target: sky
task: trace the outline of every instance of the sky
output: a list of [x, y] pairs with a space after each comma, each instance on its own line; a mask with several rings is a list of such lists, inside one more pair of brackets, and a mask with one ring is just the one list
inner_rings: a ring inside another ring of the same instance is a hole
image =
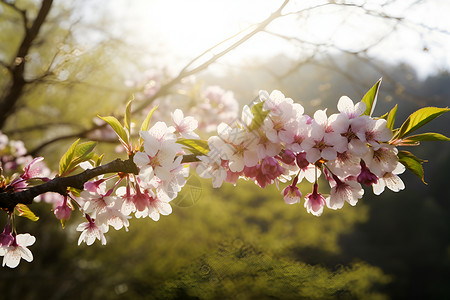
[[[401, 0], [347, 1], [351, 6], [333, 5], [321, 5], [329, 1], [291, 0], [283, 12], [287, 14], [313, 6], [321, 6], [311, 10], [307, 10], [300, 14], [294, 14], [276, 20], [268, 28], [271, 32], [300, 39], [308, 44], [321, 44], [329, 53], [338, 52], [331, 45], [345, 51], [359, 51], [368, 47], [368, 56], [380, 58], [387, 62], [405, 62], [413, 65], [422, 77], [443, 69], [450, 69], [450, 24], [446, 15], [450, 10], [450, 0]], [[120, 31], [126, 32], [126, 38], [133, 42], [137, 41], [143, 52], [149, 53], [149, 57], [156, 53], [166, 56], [167, 60], [177, 61], [182, 65], [211, 47], [244, 30], [238, 38], [250, 30], [253, 25], [265, 19], [282, 4], [283, 0], [226, 0], [135, 0], [131, 1], [116, 0], [107, 2], [120, 25]], [[220, 62], [227, 64], [237, 64], [244, 61], [281, 54], [298, 59], [311, 55], [317, 48], [282, 39], [266, 33], [259, 33], [237, 49], [227, 54]], [[236, 40], [235, 38], [224, 45]]]

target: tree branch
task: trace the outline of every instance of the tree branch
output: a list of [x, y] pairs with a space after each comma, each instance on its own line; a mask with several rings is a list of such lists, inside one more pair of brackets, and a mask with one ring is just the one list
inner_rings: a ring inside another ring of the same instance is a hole
[[67, 195], [67, 188], [71, 187], [82, 190], [84, 189], [84, 184], [91, 179], [103, 174], [112, 173], [119, 173], [117, 172], [138, 174], [139, 170], [131, 158], [126, 160], [117, 159], [107, 164], [86, 170], [82, 173], [66, 177], [57, 177], [43, 184], [31, 187], [23, 191], [12, 193], [6, 192], [0, 193], [0, 208], [9, 211], [13, 211], [15, 206], [18, 204], [31, 204], [36, 196], [49, 192], [54, 192], [63, 195]]
[[[83, 171], [83, 172], [75, 175], [64, 177], [56, 177], [49, 181], [39, 185], [31, 187], [25, 190], [18, 192], [0, 192], [0, 208], [7, 211], [13, 211], [15, 206], [18, 204], [32, 204], [34, 198], [39, 195], [49, 192], [54, 192], [63, 195], [67, 195], [67, 188], [72, 187], [80, 190], [84, 190], [84, 184], [91, 179], [103, 174], [114, 173], [119, 173], [138, 174], [139, 170], [132, 157], [126, 160], [117, 159], [107, 164]], [[182, 163], [189, 163], [199, 161], [196, 155], [193, 154], [183, 155]]]

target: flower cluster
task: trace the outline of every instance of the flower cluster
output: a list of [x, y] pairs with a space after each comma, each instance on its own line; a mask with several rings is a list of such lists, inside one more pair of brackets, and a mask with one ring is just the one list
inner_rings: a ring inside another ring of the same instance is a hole
[[[105, 233], [111, 228], [128, 230], [130, 216], [158, 221], [161, 215], [169, 215], [172, 211], [171, 204], [186, 183], [190, 161], [200, 177], [212, 179], [212, 187], [217, 188], [225, 182], [236, 184], [239, 178], [252, 180], [262, 188], [272, 184], [286, 184], [281, 193], [287, 204], [303, 203], [308, 213], [319, 217], [326, 207], [334, 210], [342, 208], [346, 202], [354, 207], [364, 194], [363, 185], [372, 186], [374, 194], [380, 195], [386, 188], [396, 192], [406, 188], [399, 176], [407, 167], [423, 179], [422, 161], [411, 153], [397, 150], [397, 145], [417, 145], [419, 141], [428, 140], [450, 141], [450, 139], [437, 133], [427, 133], [409, 136], [411, 132], [450, 109], [430, 107], [424, 108], [412, 114], [399, 129], [392, 130], [396, 111], [396, 106], [383, 118], [370, 117], [377, 94], [373, 92], [356, 104], [346, 96], [340, 98], [337, 105], [338, 113], [328, 115], [326, 110], [318, 110], [311, 116], [305, 114], [303, 106], [275, 90], [270, 95], [265, 91], [260, 92], [258, 101], [251, 106], [244, 106], [240, 120], [236, 118], [237, 104], [232, 94], [217, 87], [210, 87], [201, 95], [206, 101], [192, 110], [206, 121], [201, 123], [177, 109], [170, 113], [171, 126], [158, 119], [149, 130], [149, 124], [156, 107], [150, 110], [141, 127], [138, 144], [132, 142], [131, 101], [128, 102], [123, 125], [113, 116], [99, 118], [111, 126], [111, 132], [117, 137], [128, 155], [127, 167], [113, 168], [107, 171], [100, 166], [102, 157], [92, 152], [96, 142], [74, 142], [60, 160], [58, 177], [65, 177], [79, 167], [86, 169], [97, 169], [83, 181], [84, 185], [82, 192], [79, 184], [66, 184], [63, 188], [45, 190], [56, 192], [44, 194], [46, 202], [52, 202], [54, 215], [64, 225], [77, 207], [87, 220], [76, 227], [81, 233], [77, 243], [93, 244], [97, 240], [106, 245]], [[34, 159], [26, 157], [22, 142], [11, 141], [0, 132], [0, 171], [15, 170], [9, 178], [0, 173], [0, 194], [23, 192], [32, 185], [46, 182], [52, 187], [54, 183], [40, 157]], [[24, 203], [19, 201], [12, 212], [12, 205], [4, 207], [8, 214], [8, 220], [0, 239], [0, 254], [3, 258], [3, 266], [16, 267], [22, 258], [30, 262], [34, 258], [27, 247], [34, 244], [35, 238], [29, 234], [17, 234], [14, 219], [15, 215], [24, 216], [34, 221], [38, 219]], [[194, 131], [198, 128], [206, 132], [216, 127], [217, 121], [224, 121], [217, 126], [218, 135], [202, 140]], [[304, 179], [312, 185], [312, 191], [303, 196], [298, 186]], [[327, 183], [329, 192], [322, 194], [323, 186], [319, 192], [320, 177]], [[20, 161], [27, 162], [21, 174], [16, 172]], [[171, 110], [166, 109], [162, 112], [168, 114]], [[108, 173], [115, 173], [107, 177], [103, 175]]]
[[[398, 150], [389, 143], [394, 134], [386, 125], [386, 120], [373, 118], [365, 114], [366, 106], [364, 102], [355, 103], [346, 96], [341, 97], [337, 106], [339, 113], [328, 116], [326, 110], [317, 110], [312, 117], [304, 114], [304, 109], [301, 105], [286, 97], [279, 91], [275, 90], [270, 95], [264, 91], [260, 92], [260, 109], [244, 107], [241, 120], [237, 121], [237, 126], [231, 127], [223, 123], [218, 126], [218, 136], [213, 136], [208, 139], [209, 153], [199, 157], [200, 163], [196, 170], [200, 176], [206, 178], [213, 178], [213, 187], [220, 187], [223, 181], [235, 183], [238, 177], [252, 178], [262, 189], [269, 184], [288, 181], [292, 182], [282, 191], [286, 204], [300, 203], [302, 194], [296, 185], [305, 179], [313, 184], [313, 191], [304, 197], [304, 205], [308, 212], [317, 216], [321, 215], [325, 206], [332, 209], [341, 209], [346, 201], [353, 207], [365, 192], [361, 185], [373, 186], [374, 194], [380, 194], [386, 187], [397, 192], [405, 187], [397, 175], [406, 170], [397, 157]], [[318, 190], [318, 179], [322, 172], [330, 187], [330, 194], [324, 197]]]
[[[141, 131], [140, 136], [143, 142], [141, 151], [135, 153], [133, 159], [135, 164], [141, 169], [137, 176], [130, 174], [115, 176], [106, 179], [102, 178], [85, 184], [85, 189], [75, 201], [85, 214], [87, 222], [80, 224], [76, 229], [82, 232], [79, 238], [78, 245], [85, 241], [89, 246], [97, 239], [106, 244], [105, 234], [111, 225], [114, 229], [128, 228], [130, 215], [134, 214], [136, 218], [148, 217], [155, 221], [159, 221], [160, 215], [168, 215], [173, 211], [169, 201], [174, 199], [185, 184], [190, 169], [182, 163], [182, 146], [176, 142], [178, 137], [187, 137], [192, 138], [199, 137], [193, 132], [197, 127], [197, 121], [190, 117], [184, 117], [182, 110], [176, 110], [172, 114], [173, 126], [168, 126], [163, 122], [157, 122], [147, 131]], [[107, 190], [107, 183], [111, 180], [116, 180], [112, 187]], [[123, 179], [127, 180], [125, 185], [118, 186]], [[69, 212], [67, 208], [61, 210], [63, 216], [65, 211]]]

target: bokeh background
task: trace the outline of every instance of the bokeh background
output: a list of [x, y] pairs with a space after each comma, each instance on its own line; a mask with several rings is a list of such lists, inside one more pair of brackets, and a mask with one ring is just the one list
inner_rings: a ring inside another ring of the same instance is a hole
[[[121, 116], [126, 102], [135, 95], [133, 120], [139, 125], [146, 112], [157, 103], [161, 107], [154, 117], [163, 119], [169, 110], [179, 107], [193, 111], [205, 101], [202, 92], [210, 86], [219, 86], [225, 91], [231, 91], [240, 107], [253, 101], [260, 91], [278, 89], [304, 106], [307, 114], [326, 107], [332, 113], [340, 96], [347, 95], [357, 102], [381, 76], [383, 80], [374, 115], [380, 116], [398, 103], [397, 128], [410, 113], [424, 106], [447, 107], [450, 103], [450, 32], [446, 14], [450, 9], [448, 1], [410, 1], [406, 0], [364, 1], [125, 1], [5, 0], [0, 2], [0, 103], [5, 104], [13, 87], [22, 86], [10, 105], [2, 105], [1, 131], [11, 139], [24, 141], [29, 154], [43, 157], [50, 168], [56, 169], [60, 157], [76, 138], [98, 140], [97, 153], [105, 153], [104, 162], [126, 154], [118, 152], [113, 136], [98, 120], [96, 114]], [[21, 219], [18, 225], [21, 232], [29, 232], [38, 239], [31, 249], [35, 260], [31, 263], [22, 262], [17, 269], [0, 268], [1, 299], [372, 299], [450, 299], [450, 195], [449, 190], [450, 148], [447, 142], [423, 142], [420, 146], [408, 150], [429, 162], [424, 164], [426, 186], [420, 179], [409, 173], [402, 174], [406, 189], [398, 193], [387, 191], [375, 197], [369, 188], [356, 207], [345, 206], [341, 211], [326, 210], [320, 218], [307, 214], [302, 204], [291, 206], [285, 204], [276, 186], [261, 189], [251, 182], [241, 180], [236, 186], [225, 184], [219, 189], [212, 189], [210, 180], [199, 179], [193, 172], [185, 189], [173, 203], [173, 213], [154, 222], [150, 219], [132, 219], [129, 231], [108, 232], [108, 245], [77, 246], [78, 234], [75, 229], [82, 219], [74, 214], [64, 230], [54, 216], [49, 203], [33, 204], [32, 209], [41, 218], [37, 223]], [[450, 137], [449, 116], [443, 115], [426, 126], [422, 132], [438, 132]], [[36, 35], [29, 35], [45, 7], [49, 8]], [[301, 185], [302, 194], [310, 193], [311, 185]], [[28, 40], [29, 46], [23, 56], [17, 55]], [[205, 130], [200, 133], [205, 138], [213, 133]]]

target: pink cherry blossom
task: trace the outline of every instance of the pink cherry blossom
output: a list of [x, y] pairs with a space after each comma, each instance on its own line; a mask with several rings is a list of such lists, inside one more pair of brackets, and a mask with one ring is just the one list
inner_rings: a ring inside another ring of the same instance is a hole
[[372, 145], [376, 151], [381, 145], [381, 143], [388, 142], [392, 138], [393, 134], [391, 130], [387, 126], [387, 121], [383, 119], [379, 119], [377, 120], [373, 119], [368, 116], [362, 116], [355, 119], [351, 124], [353, 132], [356, 134], [361, 141], [366, 142]]
[[305, 197], [305, 201], [304, 205], [307, 210], [307, 212], [312, 214], [316, 216], [320, 216], [322, 214], [324, 205], [326, 204], [325, 198], [323, 197], [321, 193], [318, 192], [318, 185], [319, 184], [315, 183], [313, 188], [313, 192], [312, 193], [308, 193]]
[[219, 188], [227, 176], [227, 171], [221, 164], [221, 159], [217, 157], [203, 156], [198, 156], [200, 163], [197, 165], [196, 170], [200, 177], [205, 178], [212, 178], [213, 188]]
[[374, 194], [379, 195], [384, 191], [385, 187], [389, 188], [391, 191], [398, 192], [404, 189], [405, 187], [404, 183], [398, 175], [398, 174], [402, 174], [405, 170], [405, 166], [399, 162], [398, 162], [395, 168], [392, 172], [387, 172], [382, 176], [381, 176], [376, 184], [373, 184], [373, 190]]
[[398, 161], [397, 152], [399, 151], [392, 145], [385, 144], [376, 149], [372, 147], [369, 148], [369, 150], [363, 158], [367, 166], [371, 171], [371, 172], [380, 177], [387, 172], [392, 172], [396, 168]]
[[332, 209], [341, 209], [346, 201], [351, 205], [355, 206], [358, 201], [364, 194], [364, 190], [358, 182], [354, 181], [355, 177], [348, 177], [344, 180], [339, 179], [336, 175], [333, 175], [333, 181], [330, 181], [331, 186], [330, 197], [326, 199], [327, 201], [327, 206]]
[[0, 256], [3, 256], [3, 261], [2, 266], [7, 266], [11, 268], [15, 268], [19, 265], [21, 258], [29, 262], [33, 261], [33, 256], [31, 251], [26, 247], [33, 245], [36, 240], [36, 238], [27, 233], [25, 234], [19, 234], [16, 236], [14, 236], [12, 243], [9, 245], [0, 247]]
[[325, 110], [319, 110], [315, 112], [313, 121], [311, 125], [310, 138], [302, 143], [302, 147], [306, 152], [306, 158], [310, 163], [314, 163], [321, 158], [328, 160], [334, 160], [337, 156], [337, 152], [342, 152], [346, 151], [347, 140], [341, 135], [341, 132], [336, 132], [328, 121]]
[[146, 175], [148, 181], [155, 175], [164, 180], [170, 177], [170, 167], [172, 167], [176, 155], [181, 149], [181, 145], [176, 143], [176, 138], [174, 134], [175, 128], [169, 127], [163, 122], [157, 122], [149, 131], [139, 132], [144, 141], [144, 146], [145, 152], [137, 152], [134, 156], [133, 160], [141, 169], [141, 173]]
[[353, 119], [357, 117], [362, 115], [365, 112], [366, 108], [366, 104], [362, 102], [358, 102], [357, 104], [354, 104], [352, 100], [348, 97], [346, 96], [342, 96], [339, 100], [337, 105], [338, 111], [346, 115], [349, 119]]
[[192, 116], [184, 117], [183, 113], [180, 109], [176, 109], [172, 114], [172, 121], [174, 122], [176, 131], [184, 138], [189, 139], [198, 139], [199, 137], [196, 133], [192, 132], [198, 127], [198, 121], [193, 118]]
[[256, 165], [259, 161], [257, 151], [257, 145], [259, 138], [252, 133], [247, 132], [239, 128], [232, 128], [226, 124], [222, 123], [218, 127], [218, 132], [219, 136], [214, 136], [209, 138], [208, 141], [211, 151], [217, 151], [222, 159], [229, 161], [229, 169], [233, 172], [241, 172], [245, 166], [251, 167]]
[[78, 225], [78, 226], [76, 230], [82, 232], [80, 236], [78, 241], [78, 245], [79, 245], [84, 241], [88, 245], [92, 245], [97, 238], [100, 242], [101, 241], [102, 246], [106, 244], [106, 239], [104, 235], [108, 230], [108, 227], [105, 225], [97, 226], [97, 225], [93, 219], [87, 214], [86, 215], [85, 215], [88, 221], [89, 222], [86, 222]]
[[302, 195], [300, 191], [297, 186], [293, 185], [288, 185], [282, 192], [282, 194], [284, 198], [285, 203], [288, 204], [292, 204], [299, 203], [301, 199]]
[[346, 152], [338, 153], [336, 159], [331, 161], [327, 161], [327, 166], [333, 173], [342, 178], [351, 175], [357, 176], [361, 172], [360, 162], [361, 158], [353, 154], [349, 151], [344, 151]]

